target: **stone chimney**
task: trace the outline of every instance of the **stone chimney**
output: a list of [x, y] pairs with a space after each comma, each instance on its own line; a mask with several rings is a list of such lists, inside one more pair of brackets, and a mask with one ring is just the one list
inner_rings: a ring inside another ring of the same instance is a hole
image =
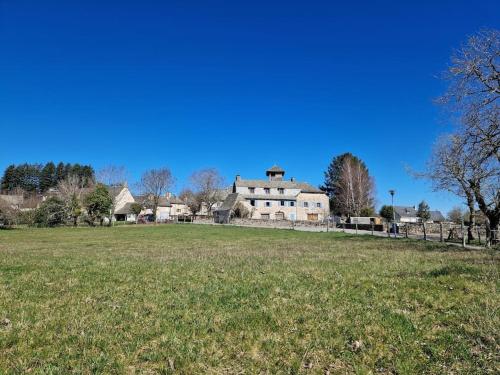
[[295, 177], [293, 177], [289, 180], [292, 182], [295, 182]]
[[236, 175], [236, 181], [240, 181], [241, 180], [241, 176], [240, 175]]
[[165, 195], [167, 199], [170, 199], [172, 197], [172, 193], [171, 192], [167, 192]]

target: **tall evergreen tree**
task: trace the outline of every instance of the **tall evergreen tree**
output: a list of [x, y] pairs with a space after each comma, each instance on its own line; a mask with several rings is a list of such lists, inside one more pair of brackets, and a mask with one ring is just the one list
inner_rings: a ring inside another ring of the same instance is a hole
[[73, 168], [72, 164], [68, 163], [67, 162], [64, 166], [63, 173], [63, 179], [65, 179], [69, 176], [73, 174]]
[[40, 178], [42, 167], [40, 164], [31, 164], [25, 163], [17, 167], [17, 173], [19, 177], [19, 184], [18, 186], [28, 193], [35, 193], [39, 192], [40, 186]]
[[16, 188], [19, 184], [19, 180], [17, 168], [15, 165], [11, 165], [6, 168], [6, 169], [1, 180], [0, 189], [2, 191], [7, 192], [11, 191]]
[[83, 186], [88, 187], [94, 184], [95, 180], [95, 172], [91, 165], [83, 165], [82, 170], [81, 169]]
[[48, 162], [41, 171], [40, 180], [40, 192], [44, 192], [51, 188], [56, 186], [57, 184], [56, 167], [54, 163], [52, 162]]
[[56, 181], [58, 182], [64, 180], [66, 177], [65, 171], [65, 167], [64, 163], [60, 162], [59, 162], [56, 168]]

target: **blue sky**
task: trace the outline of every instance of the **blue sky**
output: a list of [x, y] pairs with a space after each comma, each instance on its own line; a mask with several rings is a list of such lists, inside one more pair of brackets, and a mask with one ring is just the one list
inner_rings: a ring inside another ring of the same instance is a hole
[[12, 163], [57, 161], [90, 163], [97, 169], [107, 164], [126, 165], [133, 183], [148, 168], [168, 166], [177, 178], [176, 192], [183, 187], [192, 171], [206, 167], [217, 167], [230, 184], [237, 173], [248, 179], [262, 177], [266, 168], [276, 163], [287, 169], [287, 175], [319, 185], [323, 180], [323, 172], [334, 155], [349, 151], [364, 159], [376, 181], [378, 205], [389, 202], [387, 190], [397, 189], [396, 203], [413, 205], [425, 198], [433, 208], [447, 211], [460, 200], [445, 193], [432, 193], [428, 185], [407, 175], [405, 165], [422, 169], [437, 135], [447, 130], [444, 118], [431, 102], [445, 87], [436, 77], [446, 68], [451, 52], [472, 33], [484, 27], [498, 27], [500, 8], [497, 1], [382, 1], [378, 2], [252, 1], [243, 2], [211, 1], [44, 1], [0, 0], [0, 171]]

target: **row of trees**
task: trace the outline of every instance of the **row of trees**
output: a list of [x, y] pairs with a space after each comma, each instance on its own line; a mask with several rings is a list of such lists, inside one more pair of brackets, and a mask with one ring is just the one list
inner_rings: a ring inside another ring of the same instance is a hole
[[[466, 44], [452, 56], [451, 64], [444, 76], [449, 88], [437, 101], [455, 122], [453, 132], [442, 137], [437, 141], [426, 171], [418, 176], [430, 179], [435, 190], [446, 190], [464, 199], [469, 211], [470, 222], [473, 226], [478, 208], [487, 220], [487, 232], [488, 242], [492, 241], [493, 231], [497, 231], [500, 223], [500, 99], [500, 30], [484, 30], [469, 38]], [[469, 231], [469, 238], [473, 238], [472, 230]]]
[[59, 162], [56, 166], [53, 162], [49, 162], [44, 165], [40, 164], [31, 164], [11, 165], [6, 168], [0, 182], [0, 190], [5, 193], [9, 194], [20, 190], [29, 194], [45, 192], [51, 188], [55, 188], [62, 181], [66, 179], [70, 176], [77, 176], [81, 182], [86, 187], [91, 186], [95, 181], [94, 169], [89, 165], [84, 165]]

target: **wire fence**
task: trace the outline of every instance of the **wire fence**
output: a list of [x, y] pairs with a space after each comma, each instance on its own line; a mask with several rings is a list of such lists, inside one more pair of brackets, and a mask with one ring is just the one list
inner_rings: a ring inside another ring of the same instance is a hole
[[[396, 235], [400, 237], [445, 242], [460, 243], [464, 245], [472, 245], [481, 246], [494, 245], [499, 243], [499, 235], [498, 230], [490, 230], [491, 236], [488, 238], [488, 231], [486, 227], [481, 225], [468, 226], [463, 224], [439, 223], [400, 223], [396, 225]], [[395, 232], [392, 228], [388, 231], [388, 235]]]
[[[385, 234], [389, 237], [405, 238], [430, 241], [462, 244], [464, 246], [487, 246], [500, 244], [500, 235], [498, 230], [489, 230], [483, 225], [468, 226], [464, 224], [442, 223], [384, 223], [383, 225], [367, 224], [362, 224], [336, 223], [336, 228], [340, 231], [364, 234], [370, 231], [372, 235], [380, 236]], [[487, 236], [489, 232], [492, 236]]]

